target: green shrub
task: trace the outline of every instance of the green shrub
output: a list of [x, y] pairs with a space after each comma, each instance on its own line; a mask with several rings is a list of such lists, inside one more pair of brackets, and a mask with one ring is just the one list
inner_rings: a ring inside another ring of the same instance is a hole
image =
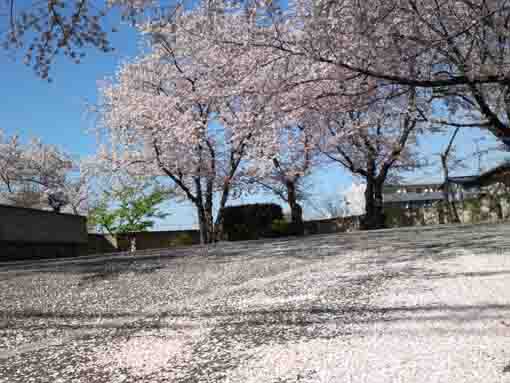
[[270, 237], [279, 237], [296, 236], [303, 235], [304, 231], [304, 224], [298, 224], [290, 222], [284, 219], [277, 219], [279, 220], [274, 220], [271, 226], [271, 232]]
[[172, 247], [185, 246], [189, 246], [193, 245], [193, 239], [191, 235], [186, 233], [179, 233], [175, 238], [170, 241], [170, 246]]
[[284, 219], [277, 219], [272, 222], [271, 228], [274, 235], [279, 236], [285, 236], [290, 235], [291, 231], [291, 224]]
[[283, 219], [283, 215], [282, 208], [276, 204], [248, 204], [250, 205], [231, 206], [223, 209], [221, 215], [221, 220], [223, 235], [225, 239], [233, 241], [240, 240], [249, 240], [273, 236], [272, 229], [272, 224], [274, 220], [279, 220]]
[[405, 214], [405, 210], [403, 208], [397, 207], [385, 207], [384, 210], [384, 221], [385, 227], [391, 228], [392, 227], [398, 227], [403, 226]]
[[480, 222], [482, 217], [481, 216], [481, 201], [477, 199], [473, 199], [471, 200], [465, 201], [465, 209], [469, 211], [471, 215], [471, 222]]

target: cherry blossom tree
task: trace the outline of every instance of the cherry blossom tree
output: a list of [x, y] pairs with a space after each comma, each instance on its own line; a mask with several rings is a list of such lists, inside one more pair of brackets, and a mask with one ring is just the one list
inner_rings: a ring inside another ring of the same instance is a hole
[[411, 89], [398, 99], [394, 98], [383, 103], [369, 105], [366, 109], [342, 113], [330, 113], [328, 119], [323, 128], [323, 137], [319, 145], [324, 155], [354, 175], [362, 178], [366, 186], [364, 191], [366, 212], [362, 226], [366, 229], [375, 229], [383, 227], [384, 223], [382, 194], [384, 184], [389, 177], [393, 177], [399, 172], [415, 168], [419, 163], [419, 157], [416, 149], [417, 137], [421, 120], [416, 108], [415, 91]]
[[44, 193], [37, 186], [30, 184], [23, 184], [18, 187], [12, 192], [8, 193], [1, 193], [1, 202], [12, 206], [29, 208], [38, 209], [42, 209], [46, 206], [45, 197]]
[[80, 63], [84, 58], [87, 48], [95, 48], [102, 52], [110, 52], [114, 49], [111, 44], [111, 33], [116, 32], [116, 25], [109, 26], [113, 19], [113, 14], [120, 14], [121, 20], [133, 24], [140, 22], [149, 17], [159, 19], [164, 16], [169, 19], [178, 7], [184, 5], [185, 1], [175, 1], [171, 2], [147, 0], [107, 0], [98, 3], [90, 0], [74, 0], [70, 1], [60, 0], [25, 1], [20, 0], [0, 0], [0, 24], [3, 28], [0, 37], [3, 41], [3, 47], [9, 52], [15, 52], [20, 51], [24, 53], [24, 63], [32, 67], [38, 76], [48, 80], [52, 63], [58, 55], [63, 54], [76, 63]]
[[[18, 136], [8, 137], [0, 130], [0, 191], [4, 200], [19, 206], [32, 207], [49, 207], [58, 212], [65, 206], [70, 206], [74, 214], [81, 214], [85, 213], [88, 193], [88, 183], [84, 172], [80, 173], [79, 162], [66, 153], [51, 145], [47, 145], [36, 139], [31, 140], [28, 144], [22, 144]], [[30, 199], [26, 198], [30, 193]]]
[[67, 174], [67, 176], [61, 184], [56, 194], [57, 200], [60, 196], [61, 201], [66, 202], [61, 206], [66, 208], [70, 213], [77, 215], [84, 215], [88, 214], [89, 207], [89, 203], [94, 197], [95, 193], [93, 187], [93, 181], [81, 162], [76, 161], [73, 171]]
[[[221, 45], [250, 46], [252, 51], [257, 53], [259, 63], [266, 58], [275, 66], [293, 73], [294, 65], [287, 65], [295, 61], [303, 63], [313, 72], [313, 66], [344, 80], [333, 92], [347, 94], [351, 83], [368, 82], [366, 87], [351, 87], [360, 93], [395, 85], [420, 89], [419, 95], [429, 101], [437, 100], [448, 103], [453, 109], [463, 109], [472, 115], [472, 121], [462, 122], [448, 119], [448, 124], [485, 128], [509, 146], [510, 142], [508, 99], [510, 83], [508, 79], [508, 19], [510, 8], [505, 0], [444, 1], [422, 0], [379, 0], [368, 2], [353, 0], [332, 1], [320, 0], [294, 0], [282, 6], [273, 1], [214, 2], [215, 6], [209, 8], [218, 22], [227, 25], [229, 29], [219, 28], [202, 33], [202, 37]], [[301, 77], [308, 89], [320, 90], [323, 76], [313, 79]], [[331, 92], [324, 89], [320, 93], [328, 98]], [[283, 94], [289, 88], [281, 87]]]
[[314, 134], [304, 125], [298, 125], [267, 129], [264, 133], [264, 143], [272, 143], [262, 147], [254, 144], [249, 150], [249, 154], [257, 158], [249, 164], [252, 168], [249, 173], [251, 177], [248, 181], [274, 194], [289, 205], [294, 234], [304, 235], [302, 207], [299, 202], [305, 198], [306, 193], [303, 181], [319, 164], [319, 153], [314, 144]]
[[[327, 62], [347, 70], [375, 78], [387, 84], [397, 84], [432, 89], [430, 97], [447, 101], [453, 109], [463, 108], [472, 115], [473, 119], [466, 123], [450, 121], [454, 125], [486, 128], [505, 143], [510, 143], [510, 135], [508, 107], [509, 82], [506, 74], [508, 70], [508, 31], [507, 22], [510, 10], [506, 1], [433, 1], [429, 0], [381, 1], [366, 3], [351, 1], [334, 3], [322, 2], [315, 10], [317, 17], [312, 17], [310, 21], [314, 34], [310, 33], [300, 47], [309, 47], [311, 42], [324, 39], [324, 44], [315, 44], [310, 54], [317, 60]], [[410, 61], [416, 70], [410, 71]], [[335, 22], [338, 20], [349, 20], [350, 22]]]
[[[210, 78], [211, 74], [228, 82], [228, 71], [233, 70], [229, 62], [229, 52], [208, 51], [208, 45], [196, 40], [176, 40], [172, 27], [150, 25], [145, 30], [150, 36], [148, 53], [122, 66], [113, 80], [101, 88], [103, 101], [102, 116], [104, 144], [97, 157], [113, 171], [124, 171], [135, 177], [149, 176], [166, 178], [173, 183], [182, 196], [196, 207], [202, 243], [209, 243], [215, 239], [214, 211], [221, 211], [233, 193], [238, 192], [247, 148], [253, 138], [261, 135], [264, 127], [263, 114], [264, 104], [257, 95], [243, 97], [233, 94], [224, 94]], [[216, 196], [219, 201], [217, 209], [214, 205]]]
[[[406, 87], [392, 87], [390, 92], [382, 88], [377, 80], [302, 54], [296, 54], [289, 46], [295, 44], [299, 47], [303, 33], [303, 26], [298, 27], [290, 23], [281, 24], [277, 15], [268, 25], [258, 22], [249, 9], [244, 13], [224, 14], [212, 25], [208, 25], [206, 6], [203, 10], [195, 10], [193, 17], [186, 16], [179, 18], [173, 27], [181, 33], [176, 36], [191, 41], [206, 41], [219, 52], [232, 50], [237, 53], [229, 57], [229, 74], [221, 76], [211, 70], [208, 83], [225, 94], [242, 97], [256, 93], [266, 96], [266, 111], [272, 121], [271, 128], [267, 124], [263, 144], [269, 152], [266, 163], [272, 164], [272, 171], [261, 183], [266, 185], [279, 179], [280, 183], [295, 186], [290, 180], [304, 171], [290, 170], [291, 178], [277, 157], [278, 150], [271, 152], [278, 141], [275, 126], [291, 126], [303, 121], [310, 125], [313, 147], [317, 136], [325, 126], [331, 127], [336, 118], [348, 116], [354, 121], [336, 125], [334, 139], [341, 141], [347, 136], [358, 143], [358, 150], [366, 153], [369, 149], [360, 137], [369, 135], [363, 126], [370, 120], [374, 127], [382, 123], [376, 122], [378, 113], [391, 114], [380, 107], [385, 102], [406, 93], [413, 93], [415, 109], [412, 113], [414, 117], [409, 119], [401, 139], [406, 143], [415, 125], [414, 121], [417, 114], [416, 92]], [[403, 148], [388, 149], [389, 143], [384, 150], [380, 145], [395, 138], [395, 129], [385, 125], [384, 134], [390, 132], [389, 138], [383, 137], [383, 129], [378, 129], [376, 144], [381, 153], [371, 155], [370, 168], [367, 172], [370, 178], [367, 193], [369, 220], [378, 215], [380, 208], [375, 208], [376, 189], [380, 189], [389, 171], [403, 155]], [[379, 170], [371, 163], [387, 155], [378, 186], [373, 188]], [[295, 219], [299, 222], [300, 213], [299, 204], [292, 203]], [[290, 202], [289, 195], [296, 194], [290, 189], [284, 189], [285, 193], [280, 193]], [[277, 46], [273, 44], [274, 38], [283, 39]], [[196, 28], [198, 19], [206, 27]], [[358, 115], [351, 113], [354, 109], [361, 111]], [[196, 20], [194, 25], [189, 23], [190, 18]], [[290, 44], [285, 49], [282, 44]], [[394, 116], [400, 114], [392, 111]], [[367, 226], [378, 226], [374, 223]], [[420, 113], [427, 109], [421, 108]]]
[[0, 178], [3, 192], [14, 193], [20, 174], [25, 171], [23, 164], [23, 150], [19, 139], [17, 136], [7, 137], [4, 132], [0, 130]]

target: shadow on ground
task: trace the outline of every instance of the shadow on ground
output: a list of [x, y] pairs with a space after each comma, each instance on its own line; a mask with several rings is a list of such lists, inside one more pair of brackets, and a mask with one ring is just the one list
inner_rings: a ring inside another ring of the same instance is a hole
[[[276, 257], [313, 261], [333, 257], [345, 257], [353, 270], [373, 269], [370, 279], [364, 276], [353, 277], [347, 273], [339, 278], [338, 283], [358, 289], [375, 289], [379, 283], [395, 278], [404, 279], [430, 279], [502, 276], [510, 275], [510, 268], [493, 271], [481, 271], [450, 273], [443, 273], [420, 266], [420, 259], [453, 260], [460, 255], [493, 253], [502, 254], [510, 250], [510, 226], [500, 225], [448, 226], [389, 230], [332, 235], [321, 235], [304, 238], [291, 238], [276, 240], [217, 244], [208, 248], [198, 247], [175, 250], [162, 250], [126, 255], [95, 257], [90, 259], [45, 261], [34, 263], [10, 265], [0, 265], [1, 278], [14, 278], [21, 275], [35, 275], [39, 273], [67, 273], [80, 276], [79, 286], [86, 287], [105, 280], [114, 280], [123, 274], [130, 273], [134, 275], [155, 273], [173, 267], [178, 263], [201, 262], [203, 270], [215, 263], [228, 263], [235, 257], [239, 259], [265, 259], [269, 262]], [[221, 307], [205, 309], [198, 314], [182, 312], [162, 311], [156, 314], [142, 311], [116, 312], [78, 312], [39, 311], [31, 309], [9, 310], [0, 308], [0, 328], [24, 326], [24, 322], [43, 320], [53, 321], [54, 326], [77, 328], [142, 329], [179, 328], [197, 326], [197, 322], [206, 319], [214, 319], [220, 326], [252, 328], [291, 326], [307, 336], [314, 336], [308, 326], [335, 326], [341, 331], [346, 326], [364, 323], [437, 322], [469, 323], [485, 319], [503, 320], [509, 317], [510, 306], [490, 303], [455, 306], [426, 305], [387, 307], [374, 307], [368, 304], [356, 301], [354, 295], [354, 300], [343, 304], [333, 301], [307, 303], [305, 307], [288, 307], [263, 310], [251, 309], [228, 311]], [[188, 324], [171, 324], [175, 317], [190, 320]], [[352, 252], [367, 252], [365, 257], [353, 257]], [[268, 336], [275, 332], [269, 329]]]

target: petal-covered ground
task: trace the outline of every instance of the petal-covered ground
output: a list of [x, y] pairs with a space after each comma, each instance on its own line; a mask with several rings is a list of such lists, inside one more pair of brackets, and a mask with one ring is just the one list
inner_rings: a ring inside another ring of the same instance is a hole
[[50, 261], [0, 264], [0, 383], [29, 382], [183, 382], [332, 382], [510, 382], [510, 326], [510, 225], [480, 225], [419, 228], [333, 235], [280, 240], [217, 244], [213, 246], [139, 253], [135, 255], [114, 255]]

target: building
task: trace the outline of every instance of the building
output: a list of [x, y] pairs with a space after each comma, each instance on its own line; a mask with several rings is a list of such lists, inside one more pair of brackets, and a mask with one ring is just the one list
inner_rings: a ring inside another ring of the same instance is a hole
[[[449, 177], [450, 199], [461, 222], [467, 223], [505, 220], [510, 218], [510, 162], [506, 162], [478, 175]], [[445, 223], [449, 221], [447, 211], [440, 202], [444, 201], [444, 183], [434, 183], [400, 184], [387, 185], [383, 190], [383, 204], [386, 216], [391, 218], [389, 224], [393, 226], [408, 226]]]
[[383, 190], [383, 207], [396, 208], [412, 209], [431, 206], [437, 202], [443, 200], [442, 188], [443, 184], [441, 183], [422, 183], [418, 184], [394, 184], [385, 186]]
[[505, 162], [481, 174], [471, 186], [485, 187], [493, 185], [499, 183], [507, 187], [510, 187], [510, 162]]
[[[383, 204], [387, 207], [395, 207], [409, 209], [430, 207], [435, 203], [444, 200], [443, 188], [445, 183], [421, 183], [419, 184], [399, 184], [386, 186], [383, 191]], [[464, 176], [460, 177], [453, 177], [449, 178], [451, 193], [451, 200], [456, 202], [480, 198], [484, 193], [484, 185], [481, 181], [481, 176]], [[489, 182], [488, 176], [485, 182]]]
[[[463, 201], [467, 200], [478, 199], [491, 192], [490, 188], [498, 184], [510, 189], [510, 163], [506, 162], [478, 175], [449, 177], [452, 201]], [[394, 184], [386, 185], [383, 190], [383, 200], [384, 206], [410, 209], [415, 208], [428, 207], [435, 203], [444, 199], [443, 193], [444, 183], [419, 183], [417, 184]]]

